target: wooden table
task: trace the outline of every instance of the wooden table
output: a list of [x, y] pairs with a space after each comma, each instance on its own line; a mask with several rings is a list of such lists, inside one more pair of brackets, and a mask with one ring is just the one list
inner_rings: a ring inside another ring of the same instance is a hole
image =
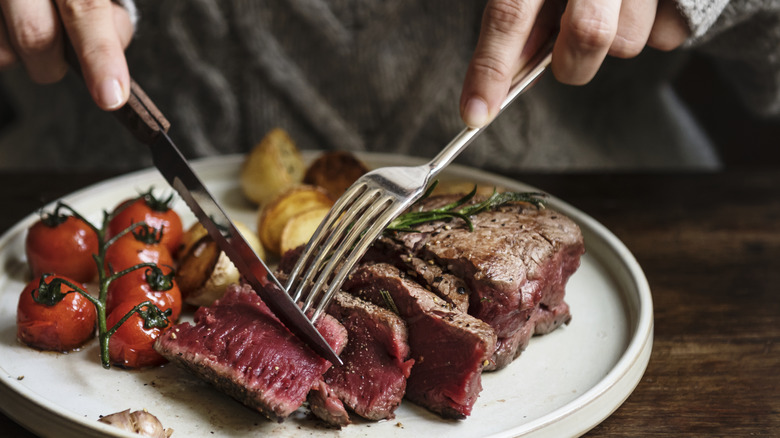
[[[646, 373], [629, 399], [611, 416], [589, 433], [588, 437], [670, 435], [701, 436], [780, 436], [780, 245], [780, 169], [754, 171], [733, 170], [703, 174], [523, 175], [521, 179], [561, 198], [594, 217], [622, 239], [644, 268], [652, 290], [655, 312], [655, 343]], [[0, 227], [3, 231], [47, 201], [110, 175], [104, 174], [61, 175], [0, 173]], [[28, 437], [33, 435], [0, 413], [0, 436]]]

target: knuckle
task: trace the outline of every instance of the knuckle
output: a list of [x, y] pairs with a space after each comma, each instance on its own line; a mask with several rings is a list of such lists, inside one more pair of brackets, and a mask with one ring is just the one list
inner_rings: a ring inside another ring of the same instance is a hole
[[93, 14], [91, 13], [105, 9], [110, 6], [110, 2], [103, 0], [59, 0], [58, 5], [60, 13], [65, 21], [82, 18]]
[[506, 64], [506, 62], [499, 58], [487, 55], [473, 59], [472, 66], [474, 73], [485, 80], [492, 82], [503, 82], [511, 80], [510, 71], [510, 66]]
[[615, 39], [610, 49], [610, 55], [620, 58], [632, 58], [640, 54], [644, 47], [645, 41], [631, 34], [626, 35], [619, 32], [615, 37]]
[[491, 2], [486, 6], [485, 13], [485, 20], [486, 24], [492, 27], [496, 32], [510, 34], [519, 31], [521, 27], [527, 20], [529, 13], [527, 5], [523, 2], [515, 0], [496, 0]]
[[46, 52], [54, 48], [56, 44], [58, 33], [56, 27], [51, 27], [43, 26], [39, 23], [35, 21], [30, 21], [22, 24], [16, 31], [15, 39], [18, 52], [23, 55], [35, 55]]
[[577, 50], [588, 52], [595, 52], [610, 47], [615, 37], [617, 29], [606, 17], [596, 15], [588, 18], [573, 20], [569, 29], [572, 37], [572, 42]]

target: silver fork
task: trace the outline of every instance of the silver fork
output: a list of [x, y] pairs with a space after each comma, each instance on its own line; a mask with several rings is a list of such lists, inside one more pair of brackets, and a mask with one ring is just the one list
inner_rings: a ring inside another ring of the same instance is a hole
[[[286, 289], [296, 303], [303, 300], [303, 311], [308, 315], [312, 308], [311, 321], [315, 322], [325, 310], [336, 291], [340, 288], [349, 273], [382, 231], [396, 218], [424, 194], [432, 179], [448, 166], [489, 124], [479, 128], [465, 128], [434, 158], [428, 163], [420, 166], [379, 168], [362, 176], [339, 198], [312, 236], [289, 276]], [[501, 105], [499, 114], [535, 82], [551, 62], [552, 42], [544, 46], [516, 77], [507, 97]]]

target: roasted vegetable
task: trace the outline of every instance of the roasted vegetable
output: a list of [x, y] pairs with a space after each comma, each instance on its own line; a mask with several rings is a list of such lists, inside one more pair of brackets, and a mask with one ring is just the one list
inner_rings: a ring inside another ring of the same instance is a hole
[[[239, 281], [240, 275], [238, 271], [229, 259], [219, 248], [216, 242], [212, 240], [203, 226], [198, 222], [184, 233], [184, 245], [180, 252], [179, 265], [176, 275], [176, 281], [184, 297], [185, 302], [196, 306], [209, 305], [222, 296], [228, 285]], [[236, 227], [247, 242], [255, 251], [261, 259], [265, 259], [265, 253], [256, 235], [240, 222], [235, 222]]]
[[240, 182], [243, 193], [249, 200], [261, 206], [291, 186], [301, 183], [305, 169], [301, 155], [293, 141], [284, 130], [278, 128], [269, 132], [251, 151], [247, 156], [240, 171]]
[[286, 223], [282, 231], [280, 239], [280, 255], [301, 245], [306, 244], [330, 209], [329, 207], [319, 207], [314, 209], [304, 211], [290, 218]]
[[276, 254], [281, 254], [281, 241], [283, 232], [288, 221], [295, 216], [306, 211], [325, 208], [329, 209], [334, 203], [323, 188], [307, 185], [301, 185], [292, 188], [278, 196], [272, 201], [264, 206], [259, 213], [258, 226], [258, 233], [260, 240], [266, 249]]
[[334, 200], [341, 196], [347, 188], [353, 184], [357, 179], [368, 171], [367, 166], [351, 153], [346, 151], [330, 151], [325, 152], [312, 162], [307, 169], [303, 179], [303, 183], [324, 188]]
[[108, 415], [101, 418], [97, 421], [111, 425], [125, 431], [137, 434], [141, 436], [157, 438], [167, 438], [171, 436], [174, 430], [169, 429], [164, 429], [158, 418], [145, 410], [131, 412], [128, 408], [127, 410]]

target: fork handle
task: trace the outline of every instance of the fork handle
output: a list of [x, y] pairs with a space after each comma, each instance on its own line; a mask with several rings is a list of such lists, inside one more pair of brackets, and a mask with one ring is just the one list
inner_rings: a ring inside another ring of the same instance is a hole
[[484, 126], [477, 128], [466, 127], [455, 137], [428, 163], [429, 171], [429, 181], [435, 177], [438, 173], [446, 167], [482, 132], [520, 95], [533, 85], [550, 64], [552, 59], [552, 48], [556, 39], [552, 38], [544, 44], [515, 77], [506, 98], [501, 104], [498, 114]]

